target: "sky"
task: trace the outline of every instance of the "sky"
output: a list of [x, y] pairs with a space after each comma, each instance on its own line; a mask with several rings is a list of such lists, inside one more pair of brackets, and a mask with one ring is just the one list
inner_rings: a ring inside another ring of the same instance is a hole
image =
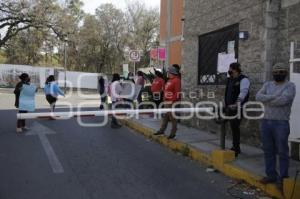
[[[110, 3], [114, 4], [117, 7], [124, 10], [126, 9], [126, 3], [128, 2], [135, 1], [133, 0], [82, 0], [83, 4], [84, 2], [84, 6], [83, 8], [86, 13], [94, 14], [96, 8], [100, 6], [101, 4]], [[144, 2], [147, 7], [155, 7], [159, 8], [160, 6], [160, 0], [137, 0], [143, 2]]]

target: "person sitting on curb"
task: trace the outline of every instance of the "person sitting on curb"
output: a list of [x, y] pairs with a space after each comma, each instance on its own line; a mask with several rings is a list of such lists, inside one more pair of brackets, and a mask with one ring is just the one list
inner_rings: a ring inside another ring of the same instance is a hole
[[[177, 69], [173, 66], [169, 66], [167, 71], [169, 79], [165, 86], [164, 91], [164, 108], [172, 108], [174, 103], [178, 101], [179, 101], [180, 97], [181, 87], [181, 82], [178, 76], [179, 74]], [[162, 122], [160, 130], [155, 133], [154, 135], [163, 135], [168, 125], [168, 122], [171, 121], [172, 125], [172, 127], [171, 132], [167, 139], [172, 139], [176, 137], [177, 125], [177, 121], [174, 117], [172, 112], [169, 112], [164, 115]]]
[[[273, 81], [266, 82], [256, 96], [256, 100], [262, 102], [265, 106], [265, 112], [263, 120], [261, 122], [262, 141], [264, 153], [265, 165], [265, 171], [267, 176], [259, 181], [264, 184], [273, 183], [277, 182], [280, 190], [282, 191], [284, 178], [288, 178], [289, 158], [289, 152], [288, 139], [290, 132], [290, 127], [289, 123], [292, 105], [296, 94], [295, 84], [286, 80], [289, 71], [287, 64], [278, 63], [273, 66]], [[279, 176], [276, 170], [277, 154], [279, 157], [279, 163], [280, 167]]]
[[[24, 113], [33, 112], [35, 109], [35, 94], [37, 90], [36, 86], [30, 84], [30, 78], [28, 74], [24, 73], [19, 76], [19, 77], [21, 81], [17, 84], [14, 91], [15, 97], [15, 107], [19, 109], [19, 113]], [[23, 119], [18, 119], [17, 121], [17, 125], [16, 132], [18, 133], [22, 133], [24, 129], [25, 131], [30, 129], [26, 127], [25, 120]]]

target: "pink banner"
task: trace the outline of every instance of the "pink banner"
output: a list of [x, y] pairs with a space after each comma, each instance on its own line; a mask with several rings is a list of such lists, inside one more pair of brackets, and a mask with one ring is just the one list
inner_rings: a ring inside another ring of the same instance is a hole
[[159, 59], [164, 61], [166, 58], [166, 52], [165, 48], [159, 48]]
[[158, 56], [157, 49], [151, 49], [150, 54], [150, 58], [153, 59], [157, 59], [157, 54]]
[[150, 58], [153, 59], [157, 60], [157, 56], [159, 56], [159, 60], [164, 61], [166, 58], [166, 52], [165, 48], [154, 48], [156, 49], [151, 49], [150, 54]]

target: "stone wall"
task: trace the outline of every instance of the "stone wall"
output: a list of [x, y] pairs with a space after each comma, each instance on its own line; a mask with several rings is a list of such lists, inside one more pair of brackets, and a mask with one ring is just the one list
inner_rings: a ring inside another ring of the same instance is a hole
[[[256, 93], [264, 81], [271, 78], [271, 69], [273, 64], [277, 61], [284, 61], [288, 64], [289, 52], [289, 44], [291, 40], [300, 40], [300, 4], [298, 0], [225, 0], [185, 0], [185, 23], [184, 28], [183, 61], [182, 67], [183, 79], [183, 92], [195, 91], [207, 93], [211, 91], [216, 93], [216, 99], [208, 99], [204, 97], [196, 99], [185, 98], [185, 100], [196, 102], [203, 100], [223, 101], [224, 89], [225, 85], [198, 85], [198, 48], [199, 36], [225, 27], [234, 24], [239, 23], [240, 31], [249, 31], [249, 40], [239, 42], [239, 61], [245, 74], [250, 78], [251, 84], [251, 99], [254, 99]], [[244, 120], [242, 124], [242, 142], [246, 142], [259, 145], [259, 121], [250, 121]], [[188, 125], [213, 132], [219, 133], [219, 126], [213, 121], [203, 121], [196, 119], [186, 122]]]
[[282, 62], [287, 63], [289, 62], [290, 52], [290, 44], [292, 41], [296, 42], [296, 49], [297, 47], [296, 56], [300, 58], [300, 0], [283, 0], [281, 9], [280, 14], [279, 26], [278, 43], [278, 48], [277, 57], [278, 61]]

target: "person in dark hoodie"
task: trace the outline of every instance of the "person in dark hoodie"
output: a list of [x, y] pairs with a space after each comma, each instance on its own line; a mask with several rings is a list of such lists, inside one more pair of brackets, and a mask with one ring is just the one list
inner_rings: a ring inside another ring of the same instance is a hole
[[[15, 107], [19, 109], [19, 113], [26, 113], [30, 111], [34, 111], [35, 107], [34, 96], [35, 98], [35, 93], [37, 89], [34, 85], [30, 85], [30, 78], [28, 74], [24, 73], [19, 76], [20, 80], [17, 84], [14, 91], [15, 97]], [[16, 132], [18, 133], [22, 133], [24, 129], [25, 130], [30, 130], [26, 127], [25, 120], [23, 119], [18, 119], [17, 121], [17, 125]]]

